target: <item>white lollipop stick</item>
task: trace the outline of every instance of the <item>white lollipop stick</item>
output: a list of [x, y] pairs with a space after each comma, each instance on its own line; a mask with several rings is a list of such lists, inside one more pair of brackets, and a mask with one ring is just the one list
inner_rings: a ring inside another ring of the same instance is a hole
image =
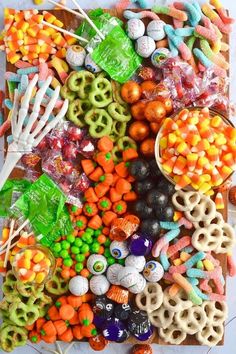
[[68, 100], [65, 100], [62, 107], [56, 117], [52, 121], [48, 123], [48, 120], [56, 104], [59, 94], [60, 88], [57, 87], [52, 96], [42, 117], [38, 121], [40, 106], [46, 91], [51, 82], [52, 78], [50, 77], [45, 81], [43, 85], [38, 91], [35, 98], [35, 101], [30, 118], [25, 128], [23, 126], [25, 119], [28, 114], [30, 100], [32, 96], [33, 91], [36, 86], [38, 79], [38, 75], [35, 75], [33, 79], [30, 82], [22, 100], [21, 105], [19, 104], [20, 97], [17, 89], [15, 92], [14, 101], [12, 112], [12, 127], [13, 141], [9, 146], [5, 162], [0, 174], [0, 191], [4, 184], [17, 163], [24, 154], [32, 151], [33, 148], [37, 146], [50, 130], [52, 130], [65, 115], [68, 108]]
[[[11, 249], [17, 245], [19, 241], [18, 241], [14, 242], [14, 243], [10, 245], [10, 249]], [[28, 234], [27, 233], [27, 238], [35, 234], [32, 232]], [[6, 250], [2, 250], [1, 252], [0, 250], [0, 255], [1, 255], [6, 252]]]
[[77, 2], [76, 0], [72, 0], [72, 1], [76, 7], [77, 7], [80, 12], [91, 26], [96, 32], [100, 37], [103, 41], [105, 39], [104, 35], [102, 33], [96, 26], [89, 17], [80, 6]]
[[84, 38], [77, 35], [73, 33], [61, 28], [54, 25], [43, 20], [42, 19], [41, 23], [58, 31], [59, 32], [63, 33], [75, 38], [80, 41], [84, 41], [82, 42], [88, 43], [88, 40], [84, 39]]
[[81, 14], [65, 6], [60, 3], [58, 3], [52, 0], [46, 0], [50, 3], [64, 10], [66, 10], [66, 11], [71, 13], [80, 18], [84, 19], [84, 16]]
[[6, 268], [8, 260], [9, 250], [10, 252], [11, 240], [13, 239], [11, 239], [13, 232], [15, 223], [15, 219], [12, 219], [11, 222], [10, 226], [9, 239], [10, 240], [7, 244], [7, 245], [4, 261], [4, 268]]
[[15, 231], [14, 232], [11, 236], [11, 237], [9, 236], [8, 240], [0, 247], [0, 251], [4, 250], [7, 246], [9, 242], [10, 244], [12, 240], [18, 235], [19, 235], [20, 231], [29, 223], [29, 221], [27, 218], [22, 225]]

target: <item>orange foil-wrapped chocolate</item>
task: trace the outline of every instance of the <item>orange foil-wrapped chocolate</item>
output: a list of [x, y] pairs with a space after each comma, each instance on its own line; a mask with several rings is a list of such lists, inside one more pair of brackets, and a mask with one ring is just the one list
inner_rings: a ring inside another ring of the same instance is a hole
[[151, 346], [147, 344], [137, 344], [133, 346], [131, 350], [131, 354], [152, 354], [153, 352]]
[[129, 292], [128, 290], [116, 285], [112, 285], [106, 294], [107, 298], [108, 298], [113, 301], [122, 304], [127, 304], [128, 302]]
[[123, 218], [118, 218], [114, 220], [111, 226], [110, 237], [113, 240], [119, 241], [123, 241], [130, 237], [132, 234], [136, 232], [140, 223], [140, 220], [134, 215], [129, 215]]
[[234, 186], [230, 188], [229, 193], [229, 200], [231, 203], [232, 204], [235, 206], [236, 206], [236, 186]]

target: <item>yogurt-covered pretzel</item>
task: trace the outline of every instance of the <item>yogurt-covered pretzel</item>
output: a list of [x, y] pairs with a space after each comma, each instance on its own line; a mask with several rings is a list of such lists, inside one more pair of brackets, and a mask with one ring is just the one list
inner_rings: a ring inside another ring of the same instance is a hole
[[216, 253], [220, 253], [224, 254], [229, 252], [233, 250], [232, 249], [236, 242], [234, 229], [227, 223], [225, 223], [222, 228], [222, 232], [223, 232], [221, 239], [218, 245], [215, 250]]
[[188, 296], [185, 291], [181, 289], [175, 296], [171, 296], [169, 293], [169, 288], [164, 289], [164, 293], [163, 306], [167, 309], [174, 312], [178, 312], [183, 310], [192, 307], [192, 300], [191, 302], [188, 298]]
[[201, 198], [201, 194], [197, 192], [187, 191], [178, 190], [172, 197], [172, 202], [176, 209], [177, 209], [180, 211], [190, 211], [199, 203]]
[[212, 224], [205, 228], [200, 228], [195, 231], [192, 236], [192, 245], [199, 251], [209, 252], [210, 251], [215, 251], [220, 244], [221, 241], [223, 236], [223, 232], [221, 228], [221, 227], [216, 224]]
[[185, 215], [188, 220], [192, 222], [206, 221], [206, 220], [214, 218], [216, 213], [216, 208], [215, 204], [209, 197], [204, 195], [200, 195], [200, 201], [196, 204], [193, 206], [191, 210], [185, 211]]
[[216, 346], [222, 338], [224, 333], [224, 328], [223, 324], [216, 323], [209, 326], [206, 326], [200, 331], [196, 334], [196, 337], [200, 344], [209, 346], [210, 347]]
[[223, 301], [222, 302], [216, 301], [204, 301], [202, 305], [202, 307], [207, 317], [207, 321], [206, 326], [211, 326], [217, 323], [218, 324], [223, 324], [225, 321], [228, 315], [228, 310], [227, 303]]
[[185, 332], [186, 331], [181, 330], [175, 323], [173, 323], [165, 329], [164, 328], [160, 328], [159, 330], [159, 334], [162, 339], [171, 344], [176, 345], [180, 344], [186, 339], [187, 335]]
[[221, 227], [224, 223], [224, 220], [222, 214], [218, 212], [216, 212], [215, 216], [211, 217], [213, 218], [209, 218], [206, 220], [202, 220], [198, 222], [193, 222], [193, 227], [194, 225], [195, 229], [208, 227], [208, 226], [212, 224], [216, 224]]
[[148, 313], [152, 312], [157, 309], [162, 305], [163, 299], [163, 294], [162, 287], [157, 283], [147, 283], [147, 284], [144, 290], [136, 296], [135, 300], [137, 305], [140, 310], [144, 310]]
[[170, 326], [173, 321], [173, 319], [175, 314], [174, 312], [167, 309], [162, 305], [160, 308], [148, 314], [149, 319], [154, 326], [158, 328], [162, 328], [165, 329]]
[[185, 332], [190, 335], [192, 335], [202, 330], [202, 328], [206, 325], [207, 319], [206, 313], [202, 307], [203, 306], [194, 306], [190, 308], [176, 313], [175, 316], [175, 320], [179, 328], [183, 330]]

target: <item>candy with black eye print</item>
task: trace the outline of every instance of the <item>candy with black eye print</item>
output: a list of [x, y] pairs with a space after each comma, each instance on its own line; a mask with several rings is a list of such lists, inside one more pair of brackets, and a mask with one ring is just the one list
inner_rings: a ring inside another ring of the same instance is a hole
[[110, 251], [112, 256], [117, 259], [123, 259], [127, 257], [129, 253], [129, 250], [127, 246], [127, 242], [125, 241], [120, 242], [118, 241], [113, 241], [110, 245]]
[[107, 261], [105, 257], [101, 255], [95, 254], [91, 255], [90, 255], [87, 261], [87, 267], [90, 272], [95, 275], [103, 274], [106, 270], [107, 266]]
[[154, 260], [151, 260], [146, 263], [146, 264], [143, 271], [143, 274], [146, 280], [150, 282], [157, 282], [162, 278], [164, 274], [164, 270], [161, 264], [158, 262]]

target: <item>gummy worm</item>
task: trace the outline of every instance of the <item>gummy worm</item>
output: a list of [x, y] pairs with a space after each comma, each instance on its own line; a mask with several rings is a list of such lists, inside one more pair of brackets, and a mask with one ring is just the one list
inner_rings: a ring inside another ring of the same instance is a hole
[[169, 37], [168, 38], [168, 44], [172, 57], [174, 57], [178, 56], [179, 53], [178, 50], [173, 43]]
[[[177, 19], [173, 18], [173, 25], [175, 29], [179, 28], [183, 28], [184, 24], [184, 22]], [[168, 5], [172, 8], [174, 8], [174, 5], [172, 4]]]
[[[169, 270], [170, 273], [172, 274], [177, 272], [181, 274], [185, 273], [186, 271], [190, 269], [200, 260], [204, 259], [205, 257], [205, 253], [201, 251], [202, 252], [198, 252], [190, 258], [184, 263], [182, 265], [176, 266], [171, 266]], [[197, 277], [196, 275], [195, 277]]]
[[192, 4], [201, 15], [201, 23], [203, 23], [203, 25], [207, 28], [211, 28], [211, 23], [210, 19], [203, 14], [200, 6], [198, 2], [199, 1], [194, 1]]
[[177, 36], [184, 37], [188, 37], [193, 35], [194, 33], [194, 27], [183, 27], [185, 28], [181, 28], [175, 29], [175, 33]]
[[219, 67], [210, 61], [200, 49], [196, 48], [194, 48], [193, 51], [194, 55], [198, 58], [202, 65], [206, 68], [212, 68], [215, 74], [220, 77], [226, 77], [227, 75], [226, 71], [223, 69]]
[[201, 19], [201, 14], [196, 8], [196, 7], [191, 4], [187, 2], [184, 3], [180, 2], [174, 2], [174, 7], [179, 10], [185, 10], [188, 14], [188, 19], [191, 25], [191, 26], [195, 27], [199, 22]]
[[160, 221], [160, 226], [162, 229], [171, 230], [178, 229], [179, 227], [179, 226], [178, 222], [172, 222], [164, 221]]
[[180, 239], [173, 245], [168, 248], [167, 253], [168, 258], [172, 257], [173, 256], [178, 252], [191, 244], [191, 237], [189, 236], [185, 236]]
[[173, 27], [170, 25], [165, 25], [164, 28], [166, 34], [173, 44], [179, 51], [180, 52], [183, 59], [187, 61], [188, 60], [191, 58], [191, 52], [181, 37], [175, 35], [175, 31]]
[[201, 305], [202, 303], [202, 299], [197, 295], [192, 286], [188, 281], [187, 279], [182, 276], [182, 275], [178, 273], [175, 273], [172, 275], [175, 282], [183, 288], [186, 292], [188, 296], [189, 300], [190, 300], [196, 305]]
[[212, 51], [210, 46], [208, 42], [206, 40], [202, 39], [201, 41], [200, 39], [200, 47], [202, 51], [207, 57], [210, 60], [216, 65], [222, 68], [222, 69], [227, 70], [229, 69], [229, 65], [225, 60], [225, 59], [218, 56]]
[[131, 0], [131, 3], [136, 3], [140, 6], [139, 7], [144, 9], [148, 7], [148, 6], [145, 0]]
[[21, 68], [17, 70], [17, 74], [22, 75], [27, 75], [31, 73], [38, 73], [39, 71], [39, 70], [38, 66], [30, 66], [32, 67], [22, 68]]
[[222, 4], [219, 0], [210, 0], [210, 4], [215, 7], [215, 8], [223, 22], [226, 24], [232, 24], [236, 21], [234, 19], [229, 17], [226, 12]]
[[134, 18], [138, 19], [149, 18], [153, 20], [160, 20], [159, 16], [151, 11], [145, 11], [137, 12], [137, 13], [130, 10], [125, 10], [123, 14], [124, 18], [128, 19], [132, 19]]
[[202, 10], [205, 15], [220, 29], [222, 33], [228, 34], [231, 32], [231, 28], [228, 24], [224, 24], [224, 23], [217, 13], [207, 4], [205, 4], [202, 6]]
[[159, 14], [162, 14], [170, 16], [180, 21], [187, 21], [188, 19], [188, 18], [187, 14], [183, 11], [178, 10], [174, 8], [163, 6], [159, 6], [155, 5], [157, 6], [152, 7], [152, 11]]
[[224, 287], [221, 280], [222, 271], [221, 267], [217, 267], [219, 268], [216, 268], [212, 271], [206, 271], [195, 268], [189, 269], [187, 271], [187, 276], [196, 278], [200, 278], [205, 280], [206, 281], [202, 283], [206, 284], [211, 278], [214, 282], [216, 286], [217, 290], [220, 294], [223, 294], [224, 292]]
[[227, 256], [227, 265], [229, 277], [230, 276], [232, 277], [236, 275], [236, 266], [233, 259], [232, 254], [228, 253]]
[[214, 30], [215, 29], [212, 29], [206, 28], [200, 25], [197, 25], [195, 28], [195, 30], [196, 34], [201, 36], [208, 40], [210, 40], [212, 42], [216, 41], [218, 37], [217, 36], [217, 35]]
[[152, 249], [152, 254], [154, 257], [158, 257], [160, 254], [161, 249], [167, 244], [174, 239], [180, 234], [180, 229], [175, 229], [177, 230], [172, 230], [167, 233], [155, 243]]
[[181, 217], [178, 221], [178, 223], [179, 227], [183, 226], [187, 229], [192, 229], [193, 225], [189, 220], [184, 217]]
[[191, 37], [187, 40], [186, 44], [190, 50], [192, 52], [194, 44], [196, 40], [196, 38], [197, 37], [193, 36]]
[[167, 271], [168, 271], [168, 270], [170, 266], [169, 260], [168, 259], [167, 252], [169, 245], [169, 243], [167, 243], [162, 249], [160, 255], [160, 261], [164, 270]]

